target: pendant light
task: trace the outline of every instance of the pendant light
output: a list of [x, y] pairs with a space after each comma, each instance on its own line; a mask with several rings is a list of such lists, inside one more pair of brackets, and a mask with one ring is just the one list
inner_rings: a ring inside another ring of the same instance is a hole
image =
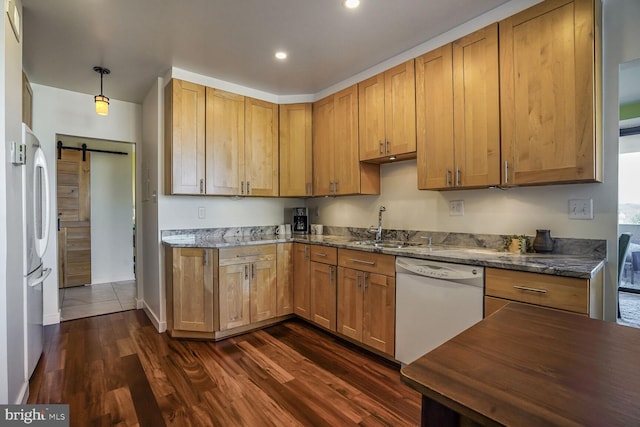
[[110, 69], [96, 66], [92, 69], [100, 74], [100, 83], [101, 81], [100, 90], [100, 94], [94, 97], [96, 110], [96, 114], [105, 116], [108, 115], [109, 109], [109, 98], [103, 95], [103, 76], [106, 74], [110, 74]]

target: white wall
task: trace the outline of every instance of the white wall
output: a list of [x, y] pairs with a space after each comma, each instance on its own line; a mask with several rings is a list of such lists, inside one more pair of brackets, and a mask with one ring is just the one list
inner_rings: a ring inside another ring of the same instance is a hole
[[[93, 96], [36, 84], [32, 84], [34, 99], [33, 103], [34, 131], [43, 146], [49, 164], [54, 166], [56, 157], [56, 134], [134, 143], [141, 141], [141, 105], [111, 99], [109, 116], [98, 116], [95, 112]], [[50, 236], [54, 236], [43, 259], [45, 266], [53, 268], [53, 272], [44, 284], [44, 323], [49, 324], [59, 322], [58, 298], [57, 244], [55, 240], [56, 232], [56, 223], [52, 220]], [[50, 168], [52, 189], [56, 188], [55, 168]], [[55, 203], [55, 193], [51, 196], [54, 202], [53, 212], [58, 212]]]
[[[0, 173], [5, 183], [0, 193], [0, 269], [2, 275], [0, 282], [0, 403], [21, 403], [27, 392], [28, 385], [24, 372], [24, 292], [22, 268], [23, 247], [22, 240], [22, 215], [21, 178], [22, 168], [11, 164], [9, 158], [10, 141], [21, 142], [21, 95], [21, 82], [22, 44], [15, 37], [6, 13], [2, 13], [2, 21], [0, 31], [0, 124], [0, 131], [3, 136], [3, 149], [0, 155]], [[16, 1], [18, 9], [22, 15], [21, 1]]]

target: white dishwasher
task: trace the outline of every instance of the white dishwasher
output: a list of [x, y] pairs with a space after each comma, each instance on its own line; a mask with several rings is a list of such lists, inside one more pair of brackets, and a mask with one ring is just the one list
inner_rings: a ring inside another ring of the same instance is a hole
[[396, 343], [395, 358], [403, 364], [408, 364], [445, 342], [482, 319], [483, 312], [484, 268], [480, 267], [401, 257], [396, 257]]

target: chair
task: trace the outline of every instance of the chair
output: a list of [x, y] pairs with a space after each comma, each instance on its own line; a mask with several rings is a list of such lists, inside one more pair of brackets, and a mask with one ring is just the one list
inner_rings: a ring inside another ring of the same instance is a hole
[[640, 271], [640, 252], [636, 251], [634, 251], [633, 253], [632, 251], [631, 272], [631, 282], [633, 285], [634, 281], [635, 273]]
[[[626, 255], [629, 245], [631, 235], [627, 233], [622, 233], [619, 238], [618, 259], [618, 290], [620, 290], [620, 283], [622, 276]], [[620, 319], [620, 312], [619, 297], [618, 299], [617, 310], [618, 314], [617, 314]], [[640, 268], [640, 252], [634, 252], [634, 254], [638, 254], [639, 270]], [[633, 271], [632, 273], [632, 284], [633, 282]]]

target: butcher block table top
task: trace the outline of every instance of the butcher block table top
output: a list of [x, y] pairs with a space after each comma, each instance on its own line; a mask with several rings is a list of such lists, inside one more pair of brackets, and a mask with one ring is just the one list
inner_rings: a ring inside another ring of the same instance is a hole
[[527, 426], [640, 426], [640, 330], [586, 317], [518, 303], [510, 303], [500, 310], [402, 369], [401, 373], [403, 382], [423, 394], [423, 425], [432, 405], [463, 416], [482, 425]]

